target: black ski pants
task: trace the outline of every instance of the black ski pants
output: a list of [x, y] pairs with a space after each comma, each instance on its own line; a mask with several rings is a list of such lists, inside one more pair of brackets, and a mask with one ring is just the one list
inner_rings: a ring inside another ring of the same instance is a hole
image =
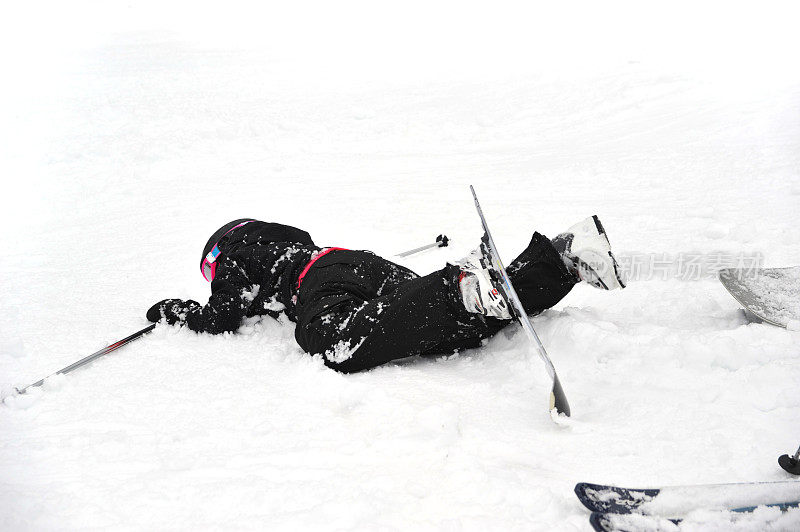
[[[510, 322], [468, 312], [463, 305], [458, 284], [459, 267], [451, 265], [421, 277], [410, 270], [366, 251], [335, 250], [318, 259], [308, 271], [298, 291], [296, 341], [307, 353], [321, 355], [326, 365], [342, 372], [356, 372], [375, 367], [390, 361], [415, 355], [430, 355], [451, 353], [459, 349], [479, 346], [481, 340], [493, 335]], [[540, 233], [534, 233], [530, 245], [506, 268], [527, 313], [535, 314], [553, 306], [570, 291], [578, 279], [568, 271], [550, 241]]]

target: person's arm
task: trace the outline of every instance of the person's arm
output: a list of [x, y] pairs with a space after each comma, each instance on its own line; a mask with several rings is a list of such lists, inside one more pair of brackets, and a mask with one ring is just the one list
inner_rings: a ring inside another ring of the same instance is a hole
[[215, 278], [211, 285], [212, 293], [207, 304], [203, 306], [196, 302], [170, 299], [159, 302], [147, 311], [147, 318], [154, 322], [164, 319], [168, 324], [184, 323], [194, 331], [216, 334], [235, 331], [245, 316], [252, 300], [252, 284], [243, 268], [233, 259], [225, 257], [217, 267]]

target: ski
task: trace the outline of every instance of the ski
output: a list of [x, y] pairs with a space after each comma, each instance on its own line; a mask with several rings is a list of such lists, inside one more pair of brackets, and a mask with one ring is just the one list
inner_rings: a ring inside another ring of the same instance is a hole
[[585, 483], [576, 484], [575, 492], [582, 504], [594, 512], [624, 514], [634, 513], [667, 517], [679, 517], [698, 508], [727, 510], [793, 501], [800, 501], [800, 481], [778, 481], [776, 482], [760, 482], [666, 487], [645, 489], [631, 489], [613, 486]]
[[[674, 530], [674, 526], [689, 521], [682, 518], [666, 518], [658, 516], [639, 514], [627, 514], [592, 512], [590, 519], [590, 523], [596, 532], [638, 532], [644, 530]], [[736, 518], [736, 514], [749, 514], [754, 512], [759, 508], [774, 508], [782, 512], [786, 512], [792, 509], [800, 507], [800, 501], [779, 503], [739, 508], [722, 511], [719, 518], [729, 522]]]
[[553, 364], [533, 327], [504, 267], [491, 235], [474, 189], [470, 185], [476, 208], [480, 217], [484, 232], [481, 241], [481, 248], [483, 252], [491, 262], [491, 270], [511, 305], [512, 313], [518, 320], [536, 349], [545, 366], [552, 381], [552, 387], [550, 395], [549, 410], [570, 417], [570, 408]]
[[792, 330], [800, 330], [800, 267], [786, 267], [784, 268], [729, 268], [720, 270], [718, 274], [720, 281], [728, 291], [745, 309], [745, 314], [749, 321], [764, 322]]

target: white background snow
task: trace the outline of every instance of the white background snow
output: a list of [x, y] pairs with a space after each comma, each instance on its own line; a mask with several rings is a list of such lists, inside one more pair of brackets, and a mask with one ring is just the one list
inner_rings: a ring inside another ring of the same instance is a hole
[[[5, 395], [147, 325], [144, 311], [163, 297], [206, 299], [210, 290], [197, 269], [203, 243], [219, 225], [245, 215], [307, 228], [317, 243], [392, 255], [447, 233], [453, 244], [403, 262], [423, 274], [471, 251], [481, 234], [467, 184], [474, 184], [506, 262], [526, 245], [534, 229], [551, 236], [590, 214], [599, 214], [619, 255], [644, 257], [761, 254], [765, 266], [800, 265], [800, 90], [798, 8], [791, 2], [535, 3], [473, 2], [72, 2], [17, 2], [4, 6], [0, 30], [3, 81], [0, 85], [0, 222], [0, 385]], [[0, 409], [0, 529], [589, 530], [588, 515], [571, 492], [576, 481], [642, 486], [787, 479], [775, 459], [800, 445], [800, 332], [746, 323], [735, 302], [711, 275], [694, 281], [658, 273], [637, 275], [623, 292], [605, 293], [580, 285], [556, 307], [533, 320], [560, 374], [574, 417], [555, 425], [547, 414], [547, 378], [519, 326], [451, 359], [413, 359], [356, 375], [338, 375], [294, 345], [292, 323], [268, 320], [247, 324], [237, 334], [216, 337], [160, 326], [152, 334], [24, 397], [8, 397]], [[798, 527], [796, 512], [775, 526]]]

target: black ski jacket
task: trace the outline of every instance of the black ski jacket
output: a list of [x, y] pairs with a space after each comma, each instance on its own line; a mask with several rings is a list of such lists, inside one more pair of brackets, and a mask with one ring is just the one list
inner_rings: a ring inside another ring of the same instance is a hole
[[192, 308], [187, 312], [186, 322], [190, 329], [214, 334], [235, 331], [245, 317], [268, 315], [275, 317], [284, 311], [290, 320], [296, 321], [297, 284], [299, 276], [303, 269], [321, 249], [316, 246], [308, 233], [297, 228], [280, 224], [254, 221], [234, 230], [219, 242], [220, 255], [217, 264], [215, 277], [211, 284], [212, 295], [205, 306]]

